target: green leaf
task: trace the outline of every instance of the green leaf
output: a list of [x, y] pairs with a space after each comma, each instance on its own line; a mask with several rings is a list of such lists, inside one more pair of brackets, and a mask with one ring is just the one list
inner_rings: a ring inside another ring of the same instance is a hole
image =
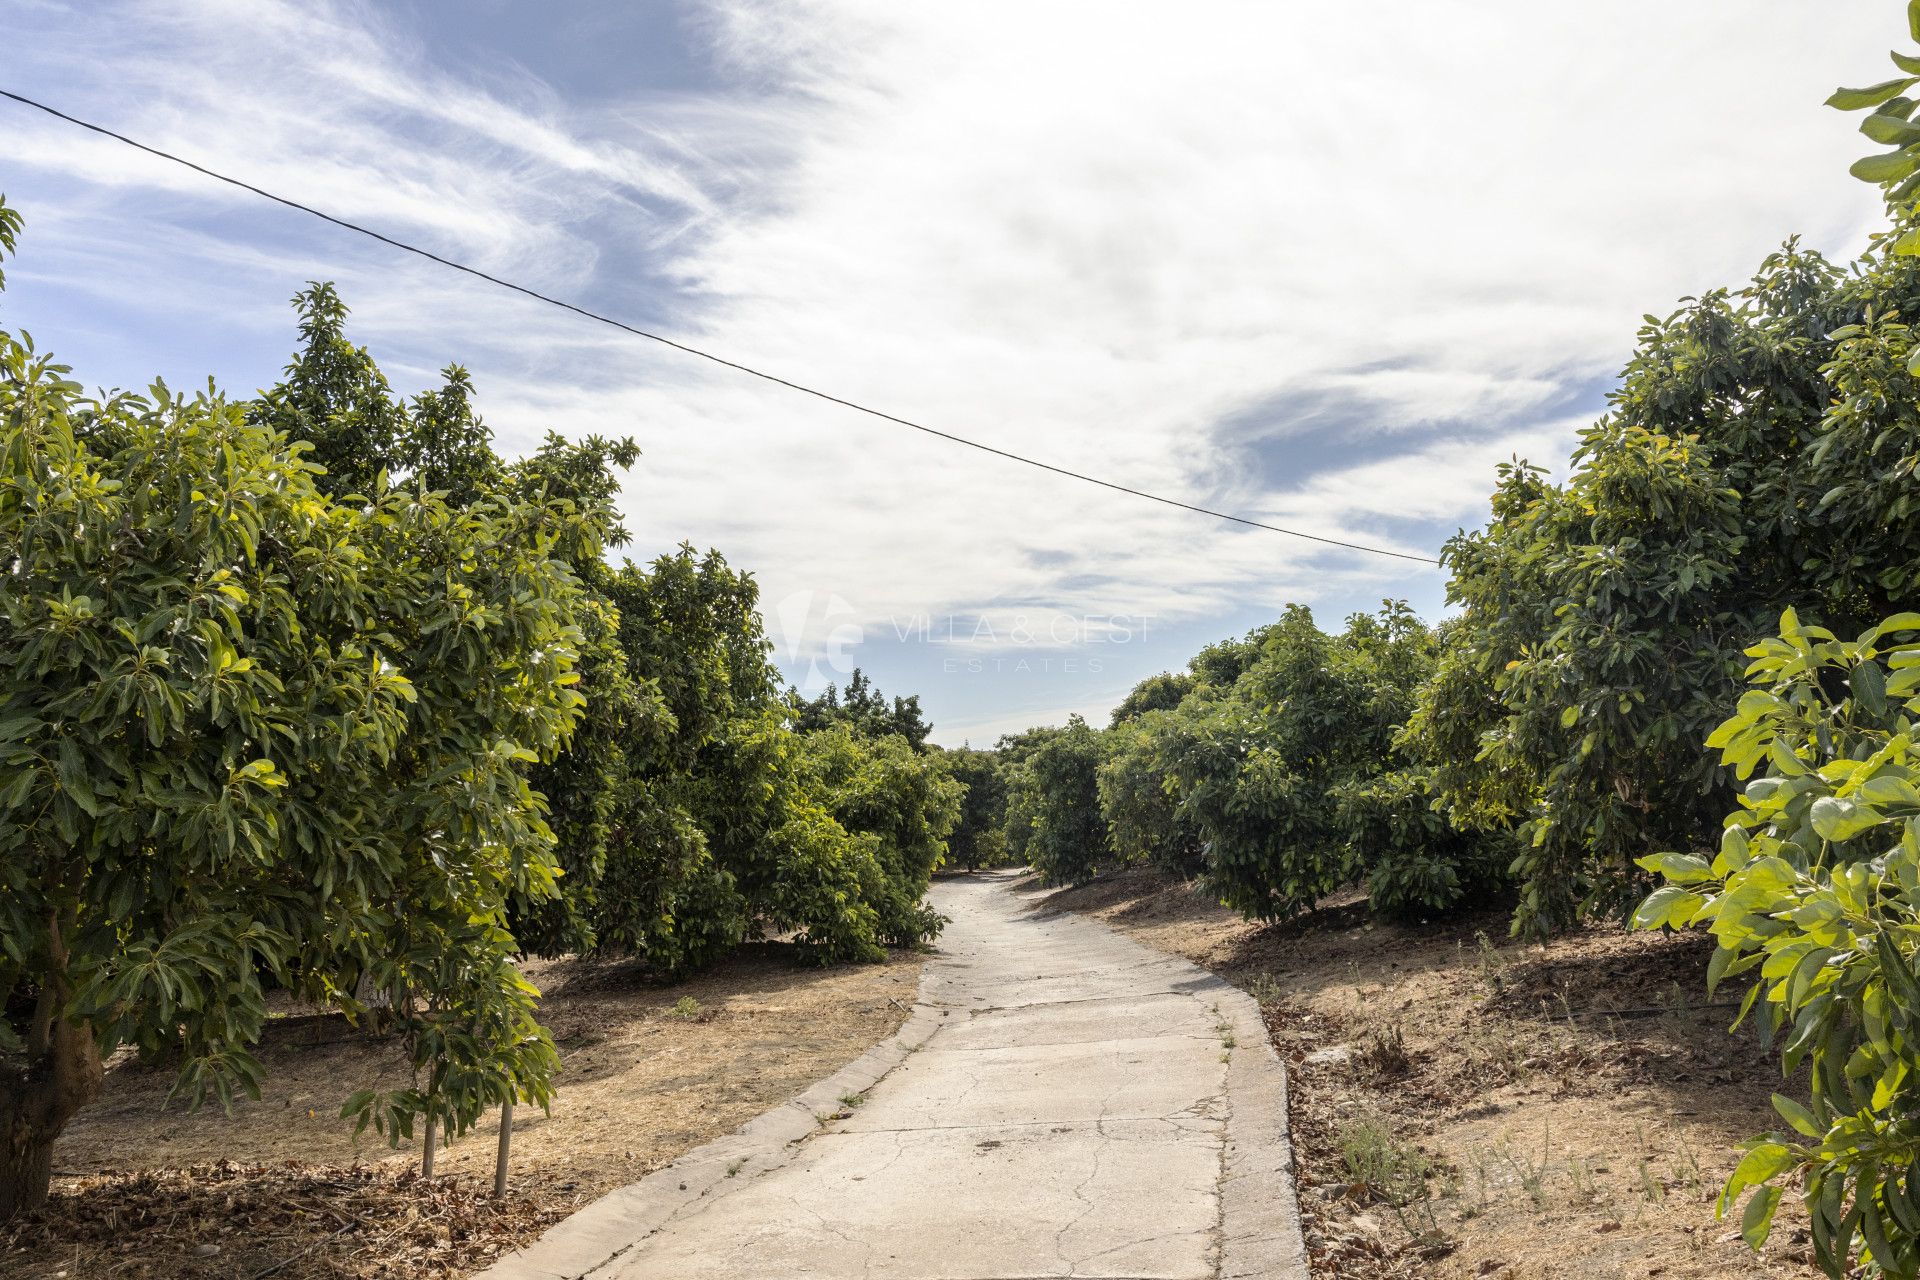
[[1860, 158], [1850, 166], [1849, 171], [1855, 177], [1865, 181], [1881, 184], [1897, 181], [1913, 174], [1920, 165], [1920, 158], [1905, 150]]
[[1773, 1218], [1782, 1194], [1778, 1187], [1762, 1186], [1749, 1199], [1742, 1218], [1741, 1236], [1750, 1247], [1757, 1251], [1763, 1246], [1770, 1232]]
[[1882, 715], [1887, 709], [1885, 673], [1877, 662], [1870, 660], [1855, 667], [1850, 679], [1850, 685], [1855, 701], [1870, 714], [1876, 716]]
[[1782, 1143], [1764, 1140], [1751, 1148], [1739, 1163], [1728, 1185], [1732, 1194], [1737, 1195], [1737, 1188], [1762, 1184], [1793, 1167], [1797, 1161], [1792, 1151]]
[[1825, 1131], [1818, 1125], [1811, 1112], [1797, 1102], [1776, 1092], [1772, 1097], [1772, 1103], [1778, 1113], [1798, 1132], [1805, 1136], [1818, 1139], [1822, 1137]]
[[[1920, 612], [1902, 612], [1891, 615], [1869, 631], [1867, 637], [1874, 638], [1905, 631], [1920, 631]], [[1920, 236], [1920, 229], [1917, 229], [1908, 236]]]
[[1916, 75], [1920, 75], [1920, 57], [1903, 54], [1897, 51], [1890, 51], [1890, 59], [1901, 70]]
[[1859, 131], [1875, 143], [1904, 147], [1920, 141], [1920, 125], [1895, 115], [1876, 112], [1864, 118]]
[[1881, 815], [1848, 799], [1832, 796], [1822, 796], [1811, 805], [1810, 820], [1815, 832], [1825, 840], [1836, 842], [1846, 841], [1878, 825], [1884, 820]]
[[56, 773], [62, 790], [91, 817], [99, 817], [101, 809], [89, 778], [85, 759], [77, 743], [70, 737], [62, 737], [57, 755]]
[[1636, 928], [1685, 927], [1703, 904], [1705, 899], [1676, 885], [1667, 885], [1655, 890], [1645, 899], [1634, 914], [1633, 923]]
[[1676, 884], [1687, 884], [1709, 881], [1715, 878], [1706, 859], [1696, 855], [1668, 852], [1641, 857], [1635, 861], [1644, 869], [1663, 875]]
[[1888, 81], [1862, 89], [1839, 88], [1826, 100], [1826, 104], [1841, 110], [1859, 110], [1877, 106], [1897, 96], [1920, 80], [1920, 74]]

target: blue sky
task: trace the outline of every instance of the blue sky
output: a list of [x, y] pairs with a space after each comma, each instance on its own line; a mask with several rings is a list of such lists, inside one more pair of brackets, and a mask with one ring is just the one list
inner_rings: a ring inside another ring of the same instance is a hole
[[[1844, 175], [1861, 142], [1820, 100], [1836, 83], [1878, 80], [1900, 7], [1877, 0], [1629, 0], [1577, 7], [1512, 2], [908, 4], [835, 0], [305, 3], [276, 0], [0, 1], [0, 85], [503, 275], [889, 411], [1127, 484], [1325, 535], [1426, 553], [1482, 518], [1495, 464], [1517, 453], [1557, 466], [1575, 430], [1598, 412], [1642, 314], [1745, 275], [1788, 233], [1850, 253], [1879, 218], [1873, 193]], [[521, 300], [0, 102], [0, 189], [28, 220], [0, 313], [97, 385], [269, 385], [295, 340], [285, 300], [308, 278], [337, 280], [365, 340], [405, 391], [456, 359], [474, 370], [484, 413], [509, 451], [555, 431], [633, 434], [645, 450], [624, 495], [639, 557], [691, 540], [757, 573], [779, 657], [795, 680], [837, 679], [858, 662], [889, 692], [919, 692], [945, 743], [1106, 711], [1136, 681], [1304, 600], [1326, 623], [1395, 595], [1438, 617], [1444, 588], [1438, 572], [1209, 521], [1000, 462], [736, 376]]]

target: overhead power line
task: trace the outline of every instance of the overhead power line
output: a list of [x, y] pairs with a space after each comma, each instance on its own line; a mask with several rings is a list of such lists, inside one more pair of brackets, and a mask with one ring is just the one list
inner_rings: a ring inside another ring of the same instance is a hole
[[527, 297], [725, 367], [849, 409], [953, 443], [1107, 489], [1217, 519], [1345, 549], [1433, 565], [1441, 562], [1431, 557], [1304, 532], [1205, 507], [1094, 476], [921, 424], [668, 338], [499, 277], [227, 175], [14, 92], [0, 88], [0, 96], [252, 194]]

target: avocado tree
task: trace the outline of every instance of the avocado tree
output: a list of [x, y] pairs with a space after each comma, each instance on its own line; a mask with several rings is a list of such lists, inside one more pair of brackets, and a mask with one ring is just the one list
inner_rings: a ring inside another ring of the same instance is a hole
[[[1784, 1074], [1806, 1073], [1806, 1100], [1774, 1094], [1781, 1128], [1750, 1140], [1718, 1203], [1724, 1215], [1745, 1195], [1741, 1233], [1756, 1250], [1770, 1234], [1779, 1202], [1796, 1181], [1810, 1216], [1814, 1259], [1828, 1276], [1920, 1276], [1920, 1141], [1913, 1124], [1920, 1046], [1920, 775], [1915, 749], [1920, 713], [1920, 614], [1894, 608], [1920, 581], [1911, 481], [1920, 460], [1920, 345], [1900, 316], [1912, 313], [1920, 239], [1913, 215], [1920, 188], [1920, 128], [1911, 123], [1920, 56], [1893, 54], [1902, 76], [1867, 88], [1837, 90], [1829, 105], [1868, 112], [1860, 131], [1893, 150], [1861, 160], [1852, 172], [1886, 191], [1893, 221], [1841, 288], [1842, 312], [1822, 336], [1818, 417], [1791, 458], [1807, 488], [1780, 518], [1795, 575], [1782, 576], [1803, 605], [1781, 613], [1776, 634], [1746, 648], [1748, 689], [1722, 703], [1733, 711], [1705, 740], [1741, 786], [1716, 839], [1641, 857], [1640, 866], [1664, 879], [1634, 915], [1641, 927], [1706, 926], [1717, 944], [1707, 972], [1708, 988], [1751, 974], [1737, 1024], [1757, 1011], [1781, 1047]], [[1882, 619], [1848, 642], [1843, 621], [1865, 613]], [[1907, 5], [1909, 33], [1920, 42], [1920, 0]]]
[[1007, 840], [1050, 885], [1082, 883], [1092, 878], [1099, 866], [1112, 861], [1111, 840], [1099, 802], [1098, 771], [1106, 756], [1105, 737], [1076, 714], [1062, 728], [1033, 732], [1009, 778], [1009, 821], [1023, 823], [1025, 827]]
[[956, 825], [949, 837], [949, 861], [972, 871], [1001, 864], [1005, 857], [1004, 823], [1006, 802], [1006, 782], [1000, 758], [993, 752], [964, 747], [945, 750], [941, 755], [951, 776], [965, 788]]
[[330, 498], [304, 449], [212, 390], [186, 398], [157, 383], [147, 395], [87, 399], [62, 366], [0, 332], [0, 541], [10, 549], [11, 570], [1, 578], [0, 825], [0, 1217], [45, 1198], [52, 1140], [100, 1088], [102, 1058], [121, 1043], [178, 1053], [180, 1090], [192, 1101], [256, 1091], [261, 1068], [249, 1049], [266, 1019], [265, 980], [357, 1017], [364, 990], [386, 992], [415, 1070], [401, 1088], [356, 1093], [348, 1113], [398, 1137], [423, 1121], [457, 1133], [507, 1097], [545, 1103], [558, 1058], [534, 1016], [534, 991], [513, 967], [508, 901], [554, 892], [553, 838], [524, 769], [562, 749], [580, 706], [574, 669], [581, 587], [553, 551], [575, 532], [568, 507], [488, 498], [466, 507], [376, 481], [351, 503]]
[[1734, 795], [1723, 769], [1699, 745], [1738, 695], [1744, 648], [1791, 602], [1806, 622], [1848, 635], [1907, 605], [1920, 581], [1920, 520], [1911, 485], [1920, 450], [1920, 399], [1911, 373], [1916, 351], [1906, 318], [1920, 313], [1920, 243], [1911, 202], [1920, 194], [1920, 126], [1912, 123], [1920, 57], [1893, 55], [1902, 76], [1865, 89], [1837, 91], [1831, 105], [1867, 112], [1861, 132], [1893, 149], [1855, 164], [1856, 175], [1886, 187], [1893, 223], [1844, 271], [1791, 240], [1740, 291], [1710, 291], [1665, 318], [1649, 317], [1607, 414], [1583, 433], [1563, 483], [1522, 462], [1502, 467], [1487, 528], [1448, 543], [1449, 597], [1462, 611], [1455, 643], [1414, 716], [1442, 807], [1457, 825], [1519, 823], [1517, 933], [1546, 934], [1591, 913], [1623, 913], [1646, 887], [1636, 859], [1654, 851], [1711, 847]]
[[848, 725], [854, 732], [867, 737], [899, 735], [917, 750], [924, 750], [931, 727], [923, 718], [918, 695], [896, 696], [889, 700], [857, 666], [843, 691], [831, 684], [812, 700], [802, 700], [796, 690], [789, 690], [795, 730], [805, 733], [840, 724]]
[[655, 734], [666, 711], [648, 683], [635, 677], [620, 643], [605, 551], [628, 540], [617, 508], [618, 474], [638, 460], [634, 442], [590, 436], [574, 442], [550, 433], [532, 454], [509, 463], [494, 452], [491, 433], [475, 409], [473, 382], [458, 364], [442, 370], [443, 385], [406, 400], [396, 395], [370, 352], [347, 337], [348, 308], [331, 283], [312, 283], [293, 297], [301, 344], [280, 381], [246, 409], [250, 420], [308, 444], [310, 458], [326, 469], [314, 483], [342, 500], [384, 483], [435, 495], [465, 509], [484, 499], [566, 505], [573, 512], [552, 549], [588, 590], [578, 613], [577, 667], [586, 710], [569, 747], [553, 759], [528, 765], [528, 780], [546, 802], [563, 873], [562, 894], [515, 900], [512, 923], [516, 939], [528, 951], [548, 955], [589, 950], [596, 944], [592, 916], [616, 807], [627, 786], [629, 744]]
[[918, 752], [908, 737], [892, 734], [864, 738], [844, 724], [803, 736], [802, 756], [809, 795], [818, 799], [841, 827], [856, 837], [871, 837], [874, 866], [862, 894], [875, 907], [879, 940], [891, 946], [912, 946], [937, 934], [945, 921], [923, 902], [931, 877], [948, 853], [948, 838], [960, 816], [963, 785], [953, 778], [942, 752]]
[[[1149, 773], [1158, 773], [1178, 806], [1169, 814], [1205, 847], [1203, 881], [1222, 901], [1255, 919], [1278, 919], [1307, 908], [1342, 884], [1366, 879], [1381, 907], [1398, 910], [1409, 891], [1429, 910], [1451, 906], [1464, 882], [1447, 870], [1464, 850], [1452, 840], [1435, 845], [1430, 854], [1436, 864], [1413, 875], [1404, 863], [1421, 853], [1431, 833], [1415, 810], [1424, 802], [1424, 781], [1394, 776], [1412, 763], [1397, 744], [1416, 689], [1432, 670], [1437, 641], [1404, 603], [1390, 601], [1378, 615], [1355, 615], [1337, 636], [1322, 632], [1305, 606], [1289, 606], [1280, 620], [1244, 642], [1211, 647], [1194, 665], [1216, 671], [1177, 712], [1142, 718], [1151, 730]], [[1110, 785], [1109, 796], [1117, 804], [1125, 793]]]
[[1724, 1214], [1746, 1193], [1742, 1231], [1756, 1249], [1764, 1242], [1789, 1180], [1802, 1181], [1817, 1261], [1834, 1278], [1849, 1274], [1856, 1252], [1874, 1275], [1920, 1275], [1920, 1136], [1913, 1126], [1920, 1017], [1920, 772], [1920, 613], [1896, 614], [1849, 643], [1787, 610], [1776, 636], [1751, 647], [1750, 687], [1708, 741], [1744, 784], [1715, 852], [1649, 854], [1641, 864], [1667, 881], [1644, 901], [1634, 918], [1641, 927], [1706, 925], [1717, 943], [1707, 974], [1708, 989], [1751, 972], [1738, 1022], [1757, 1012], [1782, 1046], [1782, 1070], [1791, 1078], [1806, 1068], [1807, 1102], [1773, 1096], [1783, 1128], [1750, 1141], [1718, 1204]]
[[[1108, 731], [1109, 754], [1096, 773], [1101, 807], [1115, 856], [1121, 862], [1145, 861], [1182, 878], [1194, 876], [1204, 868], [1205, 839], [1196, 821], [1185, 807], [1167, 765], [1197, 725], [1214, 709], [1212, 697], [1187, 695], [1184, 701], [1122, 715], [1117, 709], [1114, 726]], [[1157, 677], [1135, 689], [1168, 690], [1167, 677]]]

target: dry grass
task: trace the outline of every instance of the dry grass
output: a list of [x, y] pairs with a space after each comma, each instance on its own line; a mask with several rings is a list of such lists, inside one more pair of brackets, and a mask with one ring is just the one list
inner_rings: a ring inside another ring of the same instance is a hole
[[371, 1132], [356, 1140], [337, 1115], [348, 1093], [377, 1079], [389, 1086], [405, 1078], [396, 1046], [364, 1039], [335, 1019], [291, 1017], [277, 1021], [263, 1050], [268, 1076], [261, 1100], [238, 1104], [232, 1114], [163, 1107], [172, 1071], [144, 1069], [126, 1056], [112, 1063], [103, 1099], [76, 1119], [55, 1149], [55, 1196], [46, 1211], [0, 1230], [0, 1276], [247, 1279], [291, 1257], [276, 1278], [459, 1276], [530, 1239], [575, 1208], [742, 1124], [836, 1069], [897, 1029], [914, 1000], [921, 957], [899, 952], [886, 964], [825, 970], [797, 966], [787, 948], [773, 943], [744, 948], [713, 971], [673, 987], [652, 984], [636, 965], [571, 960], [530, 963], [527, 972], [543, 990], [542, 1017], [562, 1049], [563, 1071], [551, 1116], [522, 1109], [515, 1126], [512, 1195], [503, 1203], [488, 1198], [497, 1132], [492, 1122], [440, 1151], [434, 1181], [412, 1177], [418, 1151], [393, 1152]]
[[[1276, 1046], [1289, 1063], [1304, 1212], [1317, 1277], [1542, 1280], [1810, 1277], [1803, 1215], [1786, 1207], [1766, 1254], [1756, 1258], [1738, 1239], [1735, 1222], [1715, 1222], [1712, 1201], [1737, 1158], [1736, 1141], [1774, 1126], [1768, 1093], [1781, 1088], [1778, 1063], [1749, 1033], [1727, 1034], [1734, 1009], [1704, 1006], [1705, 940], [1594, 928], [1544, 946], [1510, 944], [1501, 909], [1442, 926], [1406, 927], [1370, 921], [1358, 898], [1330, 901], [1310, 918], [1275, 926], [1250, 925], [1186, 887], [1142, 868], [1035, 898], [1035, 909], [1086, 911], [1149, 944], [1206, 966], [1259, 997]], [[1404, 1176], [1389, 1195], [1352, 1171], [1418, 1170], [1425, 1194], [1407, 1195]], [[1338, 1046], [1333, 1062], [1308, 1056]]]

